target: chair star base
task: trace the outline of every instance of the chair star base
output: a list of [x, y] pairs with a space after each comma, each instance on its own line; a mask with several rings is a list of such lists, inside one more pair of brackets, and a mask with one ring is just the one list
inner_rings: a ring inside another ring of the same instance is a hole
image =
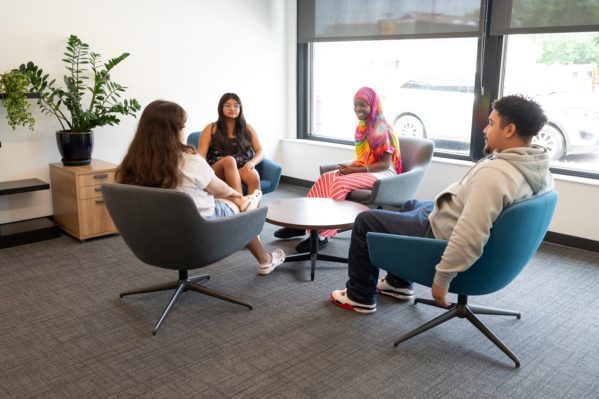
[[[401, 336], [395, 341], [394, 346], [397, 347], [400, 343], [448, 321], [454, 318], [465, 318], [469, 321], [490, 340], [509, 357], [514, 361], [516, 367], [520, 367], [520, 361], [474, 314], [498, 315], [513, 316], [520, 320], [521, 314], [515, 311], [491, 308], [467, 304], [467, 295], [458, 295], [458, 303], [450, 307], [448, 311], [413, 330]], [[416, 298], [414, 304], [421, 303], [445, 309], [433, 300]]]
[[176, 289], [174, 293], [153, 330], [153, 335], [157, 334], [158, 330], [165, 319], [172, 309], [175, 303], [183, 292], [190, 290], [220, 299], [247, 307], [251, 310], [253, 309], [252, 305], [236, 298], [198, 284], [198, 282], [206, 281], [210, 279], [209, 275], [205, 274], [189, 277], [187, 270], [179, 270], [179, 278], [178, 280], [125, 292], [120, 294], [121, 298], [125, 296], [169, 290]]

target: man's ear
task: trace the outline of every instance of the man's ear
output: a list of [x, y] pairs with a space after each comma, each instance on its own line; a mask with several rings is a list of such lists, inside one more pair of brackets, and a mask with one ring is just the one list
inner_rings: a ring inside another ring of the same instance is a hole
[[517, 129], [515, 124], [513, 123], [509, 123], [505, 128], [505, 137], [507, 138], [511, 138], [515, 135], [517, 134]]

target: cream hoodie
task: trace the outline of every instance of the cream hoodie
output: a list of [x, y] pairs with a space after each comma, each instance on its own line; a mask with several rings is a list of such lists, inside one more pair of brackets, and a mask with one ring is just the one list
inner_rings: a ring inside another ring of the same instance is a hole
[[448, 240], [448, 244], [436, 269], [434, 281], [437, 285], [447, 289], [457, 273], [467, 270], [482, 254], [483, 248], [489, 237], [491, 227], [504, 208], [515, 202], [520, 201], [549, 190], [553, 189], [553, 179], [549, 171], [549, 159], [546, 150], [542, 147], [535, 146], [514, 148], [494, 153], [482, 159], [470, 169], [460, 182], [452, 184], [436, 197], [434, 209], [428, 218], [435, 238]]

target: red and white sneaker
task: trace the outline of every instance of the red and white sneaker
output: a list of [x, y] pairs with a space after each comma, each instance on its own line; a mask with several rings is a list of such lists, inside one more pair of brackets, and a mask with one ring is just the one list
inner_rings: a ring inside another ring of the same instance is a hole
[[353, 301], [347, 297], [347, 289], [342, 290], [336, 290], [331, 293], [330, 297], [333, 303], [338, 306], [361, 313], [369, 314], [370, 313], [374, 313], [376, 310], [376, 304], [363, 304]]

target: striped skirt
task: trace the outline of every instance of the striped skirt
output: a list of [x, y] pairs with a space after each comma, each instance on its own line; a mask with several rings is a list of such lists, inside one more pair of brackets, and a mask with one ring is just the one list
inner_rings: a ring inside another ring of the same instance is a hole
[[[340, 200], [346, 199], [350, 192], [357, 189], [371, 189], [374, 183], [377, 179], [377, 175], [370, 173], [357, 173], [345, 175], [339, 175], [338, 169], [321, 175], [307, 194], [308, 197], [313, 197], [330, 198]], [[319, 231], [320, 236], [325, 237], [332, 237], [337, 234], [337, 230], [323, 230]]]

